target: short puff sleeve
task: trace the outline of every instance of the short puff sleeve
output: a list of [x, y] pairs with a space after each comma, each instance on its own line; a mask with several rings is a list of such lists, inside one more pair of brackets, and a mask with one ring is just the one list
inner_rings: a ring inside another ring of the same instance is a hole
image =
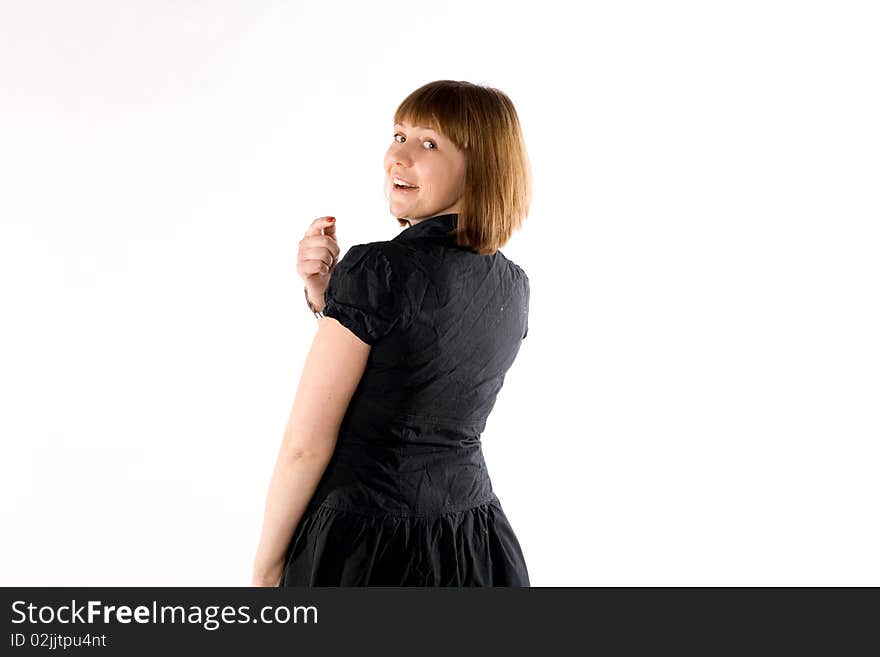
[[401, 306], [402, 292], [395, 284], [396, 280], [390, 260], [376, 243], [352, 245], [332, 271], [325, 294], [324, 316], [334, 318], [364, 342], [372, 345], [390, 333], [392, 329], [402, 321], [405, 313]]

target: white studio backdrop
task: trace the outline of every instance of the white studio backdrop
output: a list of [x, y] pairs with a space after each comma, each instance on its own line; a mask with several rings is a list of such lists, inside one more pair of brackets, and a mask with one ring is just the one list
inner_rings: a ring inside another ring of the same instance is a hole
[[334, 214], [341, 248], [398, 234], [382, 192], [382, 157], [392, 139], [392, 111], [409, 92], [434, 79], [459, 79], [498, 87], [518, 108], [534, 172], [534, 202], [526, 226], [502, 251], [526, 270], [531, 280], [530, 330], [482, 436], [490, 477], [523, 547], [534, 586], [687, 585], [879, 585], [880, 319], [878, 20], [870, 2], [445, 2], [5, 1], [0, 4], [0, 505], [0, 584], [10, 586], [248, 585], [272, 466], [317, 322], [305, 307], [295, 263], [298, 241], [314, 217]]

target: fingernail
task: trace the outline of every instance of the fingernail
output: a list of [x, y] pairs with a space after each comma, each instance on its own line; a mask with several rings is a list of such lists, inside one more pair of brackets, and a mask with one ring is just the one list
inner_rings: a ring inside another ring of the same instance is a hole
[[327, 220], [332, 223], [333, 222], [335, 221], [335, 217], [331, 217], [333, 216], [329, 217], [328, 218]]

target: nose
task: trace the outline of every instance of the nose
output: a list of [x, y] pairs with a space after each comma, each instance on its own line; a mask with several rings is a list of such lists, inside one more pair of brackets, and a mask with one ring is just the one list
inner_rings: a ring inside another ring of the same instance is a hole
[[394, 167], [409, 168], [412, 164], [412, 159], [405, 149], [397, 148], [391, 152], [390, 156], [391, 163]]

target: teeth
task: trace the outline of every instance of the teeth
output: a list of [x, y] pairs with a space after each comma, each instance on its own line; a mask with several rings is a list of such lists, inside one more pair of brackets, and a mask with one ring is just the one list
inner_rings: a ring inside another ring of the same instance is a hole
[[395, 177], [393, 180], [394, 183], [398, 185], [404, 186], [406, 187], [415, 188], [416, 186], [408, 184], [400, 179]]

